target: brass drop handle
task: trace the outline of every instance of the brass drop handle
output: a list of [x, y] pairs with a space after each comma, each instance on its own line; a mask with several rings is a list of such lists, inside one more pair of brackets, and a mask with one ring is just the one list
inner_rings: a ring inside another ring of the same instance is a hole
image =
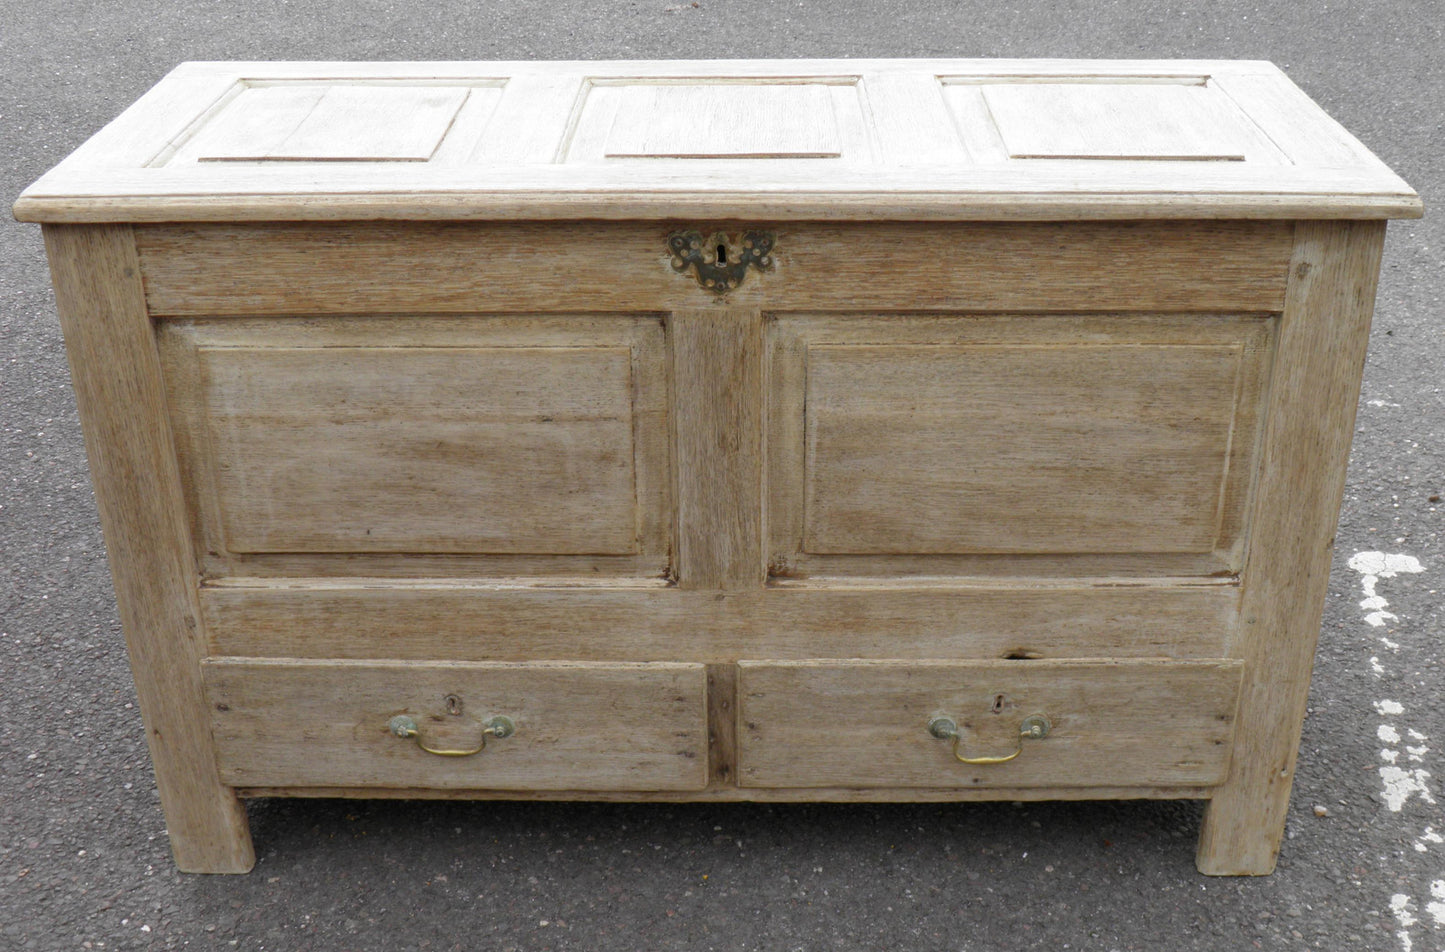
[[407, 715], [399, 715], [392, 717], [387, 727], [395, 737], [415, 739], [418, 747], [428, 753], [439, 756], [450, 757], [458, 757], [475, 755], [485, 749], [488, 735], [505, 739], [515, 733], [515, 725], [511, 719], [501, 715], [492, 717], [483, 724], [480, 739], [475, 747], [464, 749], [436, 748], [428, 745], [422, 737], [415, 719]]
[[1013, 752], [1003, 755], [968, 757], [961, 754], [959, 750], [962, 736], [956, 721], [946, 716], [935, 717], [928, 723], [928, 731], [935, 738], [952, 741], [953, 756], [960, 762], [972, 765], [993, 765], [1005, 763], [1015, 759], [1022, 753], [1025, 740], [1046, 738], [1051, 730], [1051, 723], [1044, 714], [1033, 714], [1024, 719], [1020, 727], [1017, 746]]

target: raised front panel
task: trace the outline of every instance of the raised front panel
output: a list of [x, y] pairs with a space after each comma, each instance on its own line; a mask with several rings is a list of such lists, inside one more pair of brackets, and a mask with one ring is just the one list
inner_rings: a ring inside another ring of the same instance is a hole
[[[707, 770], [706, 689], [704, 666], [697, 664], [607, 664], [352, 663], [216, 659], [203, 665], [222, 780], [233, 785], [401, 787], [545, 790], [699, 790], [705, 785]], [[409, 718], [417, 736], [397, 736], [394, 718]], [[475, 748], [486, 744], [468, 756], [438, 754], [424, 749], [455, 751]]]
[[567, 552], [630, 553], [636, 549], [630, 358], [627, 347], [597, 348], [278, 348], [201, 348], [197, 353], [212, 446], [224, 538], [234, 552], [381, 551]]
[[[894, 662], [743, 662], [739, 674], [739, 778], [744, 787], [1065, 787], [1107, 784], [1157, 787], [1219, 784], [1226, 776], [1242, 664], [1224, 660], [1189, 662], [1144, 661]], [[1047, 736], [1022, 739], [1021, 728], [1036, 716], [1047, 722]], [[936, 718], [953, 722], [958, 741], [929, 732]], [[1007, 758], [1005, 762], [969, 764], [958, 758]]]
[[[773, 408], [769, 468], [775, 566], [798, 567], [816, 557], [900, 557], [900, 570], [908, 557], [1144, 555], [1217, 558], [1225, 569], [1234, 564], [1254, 449], [1271, 321], [1254, 317], [1013, 318], [908, 316], [888, 319], [781, 316], [773, 326]], [[862, 564], [889, 571], [889, 562], [875, 558]]]
[[573, 320], [468, 318], [446, 320], [202, 321], [167, 325], [164, 340], [182, 457], [205, 550], [210, 557], [312, 554], [663, 557], [667, 528], [665, 385], [660, 324], [626, 317], [605, 321], [583, 318]]

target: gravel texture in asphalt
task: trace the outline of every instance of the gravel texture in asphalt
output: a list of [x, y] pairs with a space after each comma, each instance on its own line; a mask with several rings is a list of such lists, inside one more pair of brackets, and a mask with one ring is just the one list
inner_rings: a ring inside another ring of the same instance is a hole
[[1427, 219], [1391, 224], [1327, 611], [1285, 845], [1277, 873], [1265, 879], [1204, 879], [1192, 867], [1199, 808], [1187, 802], [869, 806], [718, 806], [259, 800], [249, 807], [260, 862], [248, 877], [179, 875], [172, 866], [118, 624], [38, 228], [0, 219], [0, 949], [530, 950], [1069, 949], [1094, 950], [1348, 949], [1433, 952], [1445, 945], [1445, 711], [1440, 707], [1445, 467], [1445, 227], [1433, 208], [1445, 194], [1445, 13], [1439, 0], [1255, 4], [1238, 0], [1026, 3], [680, 0], [433, 3], [147, 0], [119, 3], [0, 0], [0, 196], [9, 200], [180, 62], [191, 59], [484, 59], [879, 56], [1269, 58], [1422, 193]]

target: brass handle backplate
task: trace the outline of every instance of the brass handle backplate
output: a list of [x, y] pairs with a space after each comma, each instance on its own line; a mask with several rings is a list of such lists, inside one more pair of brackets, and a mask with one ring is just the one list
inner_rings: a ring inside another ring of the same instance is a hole
[[772, 252], [776, 239], [772, 233], [761, 231], [744, 231], [735, 247], [726, 234], [719, 231], [705, 237], [699, 230], [673, 232], [666, 239], [673, 271], [684, 274], [691, 268], [699, 285], [717, 294], [726, 293], [741, 285], [750, 266], [764, 272], [772, 270], [774, 262]]
[[1042, 714], [1032, 714], [1021, 722], [1016, 749], [1006, 755], [965, 756], [959, 751], [962, 735], [956, 720], [946, 716], [935, 717], [928, 723], [928, 731], [934, 738], [951, 740], [954, 757], [960, 762], [972, 765], [995, 765], [1012, 761], [1022, 753], [1025, 740], [1043, 739], [1048, 736], [1052, 726], [1048, 718]]
[[481, 725], [480, 741], [474, 746], [469, 748], [442, 748], [430, 746], [423, 738], [415, 719], [407, 715], [398, 715], [391, 718], [388, 724], [389, 731], [397, 737], [415, 739], [418, 747], [428, 753], [439, 756], [450, 757], [470, 756], [479, 753], [486, 748], [488, 735], [501, 739], [508, 737], [515, 733], [515, 726], [511, 719], [505, 716], [494, 716]]

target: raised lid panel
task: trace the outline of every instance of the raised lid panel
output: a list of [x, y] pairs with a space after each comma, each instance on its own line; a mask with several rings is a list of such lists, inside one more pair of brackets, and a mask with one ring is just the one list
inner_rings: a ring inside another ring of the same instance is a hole
[[[1079, 661], [919, 662], [742, 662], [739, 666], [739, 780], [745, 787], [1063, 787], [1107, 784], [1148, 787], [1213, 785], [1222, 782], [1227, 773], [1242, 666], [1238, 661]], [[1003, 755], [1016, 749], [1021, 720], [1036, 713], [1045, 715], [1053, 726], [1047, 738], [1025, 742], [1017, 760], [979, 767], [956, 762], [950, 742], [933, 737], [927, 728], [932, 718], [947, 714], [962, 728], [964, 756]]]
[[161, 164], [308, 162], [430, 162], [456, 127], [465, 127], [460, 139], [475, 139], [501, 92], [499, 82], [481, 80], [467, 83], [301, 81], [239, 84], [172, 149], [157, 158]]
[[[706, 678], [702, 664], [428, 663], [221, 659], [205, 662], [203, 671], [222, 780], [234, 785], [466, 788], [507, 790], [698, 790], [707, 780]], [[431, 746], [475, 745], [483, 722], [499, 714], [512, 719], [516, 730], [509, 738], [488, 740], [485, 750], [470, 757], [440, 757], [420, 750], [415, 741], [394, 736], [387, 725], [396, 714], [413, 716]], [[449, 694], [461, 700], [461, 715], [446, 714]]]
[[588, 77], [582, 85], [556, 161], [568, 164], [625, 165], [641, 160], [654, 171], [681, 168], [735, 169], [738, 176], [756, 175], [758, 160], [797, 167], [797, 160], [835, 160], [852, 164], [873, 162], [875, 158], [863, 102], [867, 95], [856, 75], [778, 78], [717, 77], [680, 75], [672, 77]]
[[1245, 119], [1216, 91], [1204, 85], [1160, 84], [1107, 84], [1097, 83], [1036, 83], [983, 86], [982, 93], [1012, 158], [1066, 159], [1245, 160], [1247, 149]]
[[973, 164], [1015, 169], [1076, 168], [1083, 174], [1107, 169], [1111, 163], [1149, 163], [1154, 170], [1169, 167], [1162, 163], [1187, 162], [1176, 174], [1202, 182], [1200, 163], [1208, 163], [1221, 174], [1246, 174], [1244, 169], [1277, 167], [1308, 158], [1285, 154], [1221, 85], [1208, 75], [1133, 76], [1100, 74], [1087, 76], [1049, 76], [941, 77], [943, 95]]
[[606, 142], [605, 153], [608, 157], [683, 158], [823, 158], [840, 156], [842, 148], [828, 88], [819, 85], [671, 84], [626, 87], [620, 91], [621, 101]]

